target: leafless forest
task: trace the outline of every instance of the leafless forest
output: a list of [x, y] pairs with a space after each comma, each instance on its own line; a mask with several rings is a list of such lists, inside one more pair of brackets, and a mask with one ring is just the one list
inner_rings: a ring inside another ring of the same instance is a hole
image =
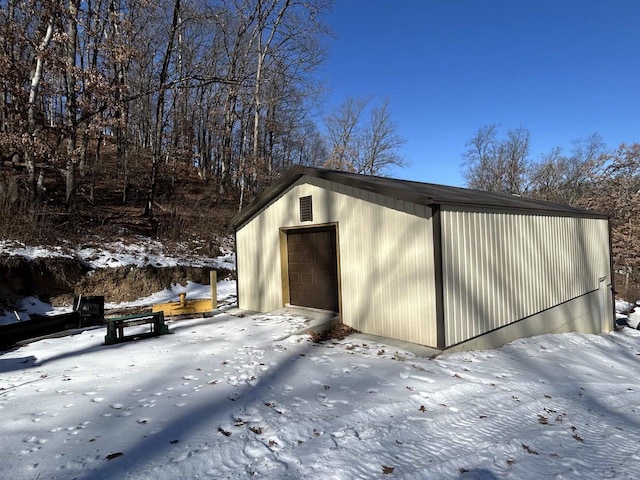
[[152, 221], [165, 202], [187, 186], [205, 186], [210, 205], [244, 202], [280, 172], [295, 162], [319, 162], [319, 134], [309, 115], [320, 93], [312, 73], [324, 58], [320, 39], [328, 33], [320, 18], [329, 5], [323, 0], [304, 2], [269, 0], [248, 1], [138, 0], [2, 0], [0, 71], [3, 99], [0, 122], [3, 171], [1, 187], [4, 213], [16, 211], [46, 217], [47, 208], [64, 206], [64, 224], [74, 224], [83, 207], [109, 202], [141, 208], [140, 215]]

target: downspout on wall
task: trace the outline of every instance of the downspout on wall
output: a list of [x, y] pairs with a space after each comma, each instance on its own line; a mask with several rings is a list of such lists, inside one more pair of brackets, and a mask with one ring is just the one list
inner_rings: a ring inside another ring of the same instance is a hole
[[435, 204], [431, 206], [432, 210], [433, 240], [434, 270], [435, 298], [437, 338], [437, 348], [443, 351], [446, 347], [445, 322], [444, 307], [443, 272], [442, 238], [441, 219], [441, 212], [440, 205]]
[[608, 232], [610, 269], [611, 289], [611, 318], [612, 322], [611, 329], [614, 330], [616, 326], [616, 316], [615, 297], [617, 293], [615, 286], [615, 280], [613, 264], [612, 236], [611, 218], [609, 217], [607, 218]]
[[239, 286], [240, 280], [239, 269], [237, 241], [237, 236], [238, 228], [234, 226], [234, 233], [233, 237], [234, 245], [233, 247], [235, 255], [236, 275], [236, 303], [238, 308], [240, 308], [240, 290]]

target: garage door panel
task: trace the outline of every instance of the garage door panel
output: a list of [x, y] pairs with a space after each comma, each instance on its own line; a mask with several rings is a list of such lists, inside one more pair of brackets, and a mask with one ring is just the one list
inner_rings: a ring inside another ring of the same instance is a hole
[[309, 266], [312, 266], [315, 262], [317, 257], [314, 252], [309, 251], [305, 251], [300, 253], [299, 263]]
[[297, 252], [293, 252], [289, 251], [288, 256], [288, 260], [290, 264], [293, 264], [300, 263], [300, 256]]
[[301, 276], [297, 273], [299, 272], [291, 272], [290, 270], [289, 274], [290, 282], [299, 283], [301, 282], [300, 277]]

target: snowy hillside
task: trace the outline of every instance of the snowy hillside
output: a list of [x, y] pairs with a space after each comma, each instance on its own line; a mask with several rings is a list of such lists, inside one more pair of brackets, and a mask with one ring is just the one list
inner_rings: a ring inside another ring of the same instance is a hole
[[159, 267], [164, 267], [180, 265], [189, 265], [205, 267], [235, 268], [235, 255], [231, 250], [225, 249], [222, 256], [214, 258], [204, 256], [191, 246], [185, 246], [181, 249], [171, 254], [167, 254], [162, 243], [146, 237], [139, 237], [127, 241], [119, 240], [107, 243], [100, 241], [98, 246], [91, 244], [76, 246], [63, 246], [53, 247], [31, 246], [15, 241], [0, 240], [0, 252], [7, 255], [18, 256], [30, 259], [63, 257], [76, 259], [85, 263], [92, 268], [111, 268], [123, 266], [131, 266], [140, 267], [148, 265]]
[[3, 422], [0, 439], [3, 479], [123, 479], [270, 478], [274, 479], [467, 478], [477, 479], [640, 478], [640, 332], [628, 329], [605, 335], [558, 334], [517, 341], [498, 350], [446, 355], [430, 360], [356, 337], [314, 345], [306, 335], [288, 336], [306, 323], [303, 317], [258, 315], [239, 318], [224, 313], [215, 317], [170, 323], [171, 335], [112, 346], [103, 346], [104, 327], [68, 337], [43, 340], [0, 355], [0, 413]]

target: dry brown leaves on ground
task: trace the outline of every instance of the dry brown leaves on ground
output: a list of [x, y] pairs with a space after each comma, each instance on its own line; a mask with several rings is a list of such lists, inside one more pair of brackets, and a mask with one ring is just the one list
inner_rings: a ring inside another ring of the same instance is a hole
[[354, 333], [358, 333], [358, 331], [346, 325], [342, 324], [338, 324], [326, 330], [320, 331], [313, 331], [309, 333], [313, 342], [318, 343], [328, 340], [335, 339], [341, 340], [350, 335]]

